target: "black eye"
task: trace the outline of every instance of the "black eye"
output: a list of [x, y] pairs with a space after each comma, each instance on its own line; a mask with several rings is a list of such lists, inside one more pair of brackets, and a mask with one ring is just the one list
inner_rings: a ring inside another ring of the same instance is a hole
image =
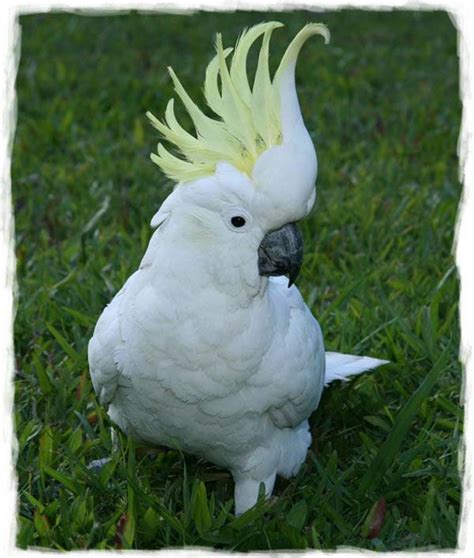
[[231, 222], [234, 227], [238, 228], [242, 227], [246, 224], [246, 220], [241, 216], [235, 216], [231, 218]]

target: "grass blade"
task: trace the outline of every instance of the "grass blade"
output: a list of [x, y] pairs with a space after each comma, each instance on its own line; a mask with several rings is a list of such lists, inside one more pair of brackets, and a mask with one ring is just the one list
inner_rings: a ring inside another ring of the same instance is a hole
[[398, 453], [412, 422], [422, 403], [428, 396], [432, 390], [438, 378], [444, 369], [449, 353], [445, 350], [417, 390], [413, 394], [398, 414], [395, 420], [394, 425], [371, 465], [364, 475], [360, 487], [360, 492], [364, 493], [370, 486], [374, 487], [383, 474], [390, 466]]

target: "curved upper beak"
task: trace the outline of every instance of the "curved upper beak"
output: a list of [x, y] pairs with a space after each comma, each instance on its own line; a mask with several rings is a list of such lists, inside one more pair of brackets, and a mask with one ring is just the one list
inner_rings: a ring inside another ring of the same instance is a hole
[[295, 223], [291, 223], [265, 235], [258, 249], [258, 263], [259, 271], [261, 276], [273, 276], [288, 275], [289, 279], [288, 288], [292, 285], [296, 279], [300, 271], [303, 259], [303, 238], [301, 233]]

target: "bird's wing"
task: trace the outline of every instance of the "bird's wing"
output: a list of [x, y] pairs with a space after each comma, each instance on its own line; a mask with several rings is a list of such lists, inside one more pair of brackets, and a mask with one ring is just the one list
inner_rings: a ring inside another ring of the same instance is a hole
[[118, 384], [119, 370], [116, 358], [116, 352], [123, 342], [120, 330], [120, 324], [122, 308], [122, 299], [125, 290], [125, 286], [116, 296], [110, 304], [105, 308], [96, 325], [93, 336], [89, 342], [88, 349], [88, 356], [90, 373], [94, 389], [98, 396], [101, 403], [107, 405], [113, 401]]
[[293, 286], [288, 290], [286, 278], [274, 278], [272, 282], [272, 288], [275, 298], [275, 303], [279, 305], [278, 320], [273, 344], [262, 366], [266, 369], [267, 389], [272, 399], [267, 411], [273, 423], [280, 428], [295, 427], [308, 418], [317, 407], [324, 387], [325, 367], [325, 359], [323, 339], [321, 329], [304, 302], [297, 288]]

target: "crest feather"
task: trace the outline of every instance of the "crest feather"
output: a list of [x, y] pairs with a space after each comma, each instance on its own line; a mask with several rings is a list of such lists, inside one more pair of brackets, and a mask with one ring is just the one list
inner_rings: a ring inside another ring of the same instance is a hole
[[[222, 98], [219, 90], [218, 79], [220, 58], [218, 54], [216, 54], [209, 64], [206, 70], [206, 75], [204, 87], [204, 95], [208, 105], [217, 115], [221, 116], [222, 112]], [[228, 48], [224, 50], [223, 54], [225, 58], [232, 52], [233, 48]]]
[[272, 86], [269, 68], [269, 44], [271, 35], [274, 29], [282, 25], [278, 23], [274, 23], [265, 30], [262, 46], [259, 56], [254, 83], [251, 101], [252, 116], [254, 121], [256, 130], [267, 149], [281, 142], [279, 111], [277, 105], [277, 99], [274, 94]]
[[273, 86], [276, 94], [278, 97], [280, 82], [283, 75], [287, 69], [295, 65], [300, 51], [305, 42], [312, 36], [316, 34], [322, 35], [325, 41], [325, 44], [329, 43], [330, 35], [328, 28], [324, 25], [319, 23], [311, 23], [304, 26], [292, 41], [285, 52], [274, 77]]
[[[168, 68], [176, 92], [192, 120], [196, 132], [195, 136], [187, 131], [179, 124], [174, 111], [174, 99], [169, 100], [165, 113], [165, 122], [161, 121], [148, 111], [147, 116], [166, 142], [172, 144], [183, 158], [172, 154], [160, 143], [155, 154], [151, 155], [152, 160], [173, 180], [184, 182], [214, 173], [218, 161], [227, 161], [249, 176], [258, 157], [269, 148], [284, 142], [282, 114], [286, 107], [280, 106], [280, 91], [282, 82], [287, 81], [290, 74], [294, 82], [294, 69], [301, 48], [307, 39], [314, 34], [321, 34], [327, 43], [329, 39], [329, 30], [322, 24], [307, 24], [296, 36], [288, 46], [272, 82], [269, 69], [269, 46], [272, 32], [283, 24], [271, 20], [243, 31], [234, 49], [223, 47], [221, 34], [217, 34], [216, 45], [217, 53], [207, 67], [204, 85], [204, 97], [208, 106], [221, 120], [210, 118], [198, 107], [185, 90], [172, 68]], [[253, 86], [250, 86], [247, 71], [247, 59], [250, 47], [263, 35]], [[229, 68], [226, 60], [233, 50], [232, 60]]]
[[226, 63], [222, 43], [222, 37], [218, 33], [216, 43], [216, 47], [219, 58], [219, 70], [222, 86], [222, 111], [220, 115], [225, 124], [227, 131], [239, 141], [252, 158], [256, 157], [256, 143], [255, 132], [248, 106], [244, 101], [240, 95], [239, 86], [237, 82], [233, 82]]
[[248, 30], [243, 31], [236, 45], [235, 52], [232, 60], [230, 72], [233, 82], [240, 85], [240, 93], [247, 106], [251, 106], [252, 92], [248, 81], [247, 70], [247, 59], [249, 50], [256, 40], [270, 28], [274, 28], [283, 26], [283, 24], [276, 22], [269, 22], [256, 25]]

